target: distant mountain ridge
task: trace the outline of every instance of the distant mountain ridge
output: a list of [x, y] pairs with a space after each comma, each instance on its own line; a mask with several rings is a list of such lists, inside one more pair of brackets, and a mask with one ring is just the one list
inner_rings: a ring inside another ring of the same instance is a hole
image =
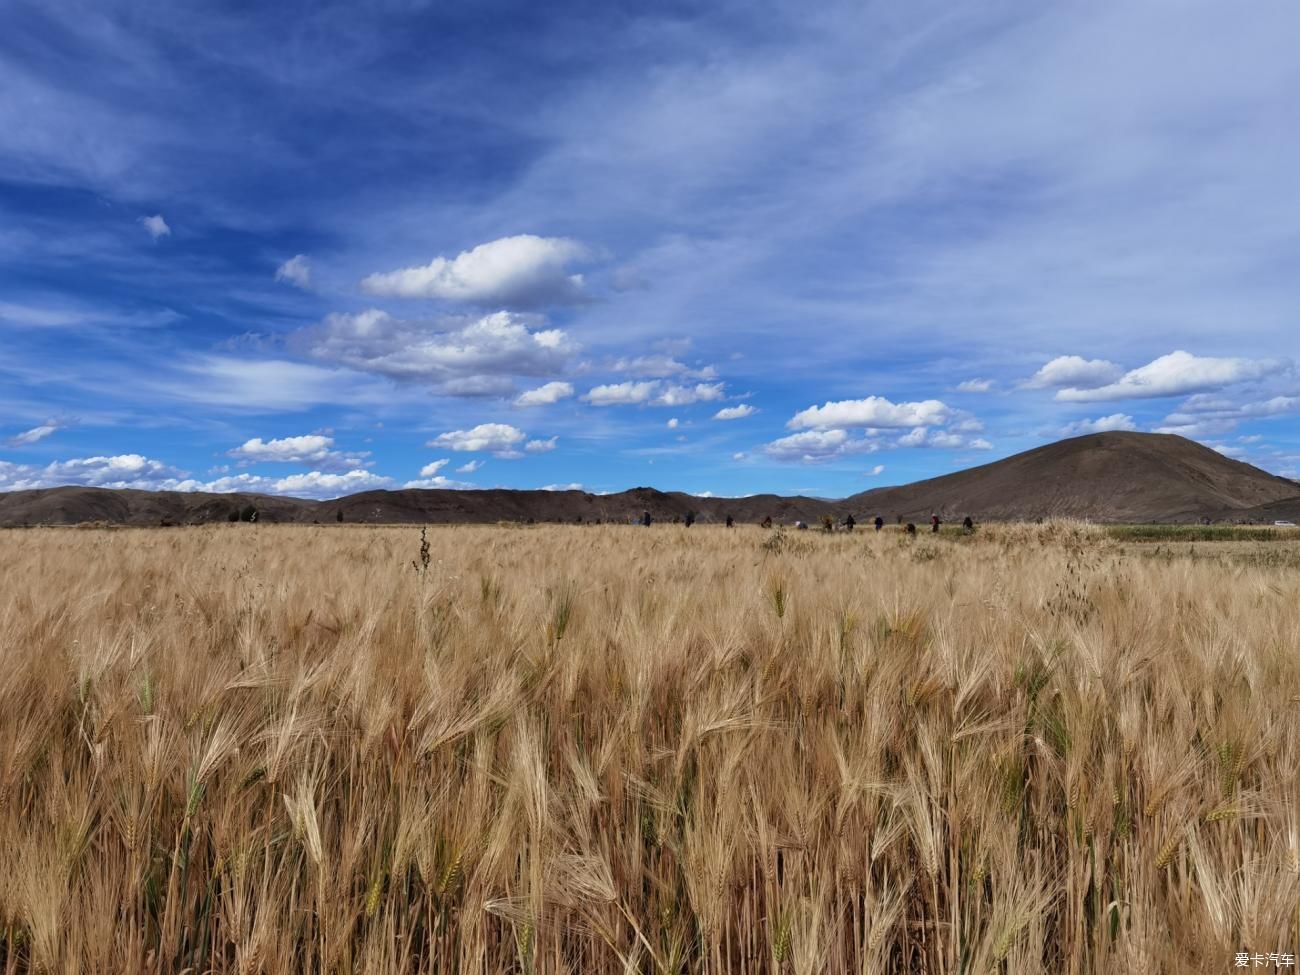
[[693, 512], [701, 522], [721, 522], [729, 515], [744, 523], [771, 517], [775, 523], [818, 522], [825, 514], [839, 519], [850, 513], [861, 523], [879, 514], [887, 520], [925, 521], [934, 512], [947, 522], [970, 515], [979, 521], [1068, 517], [1107, 522], [1267, 521], [1300, 518], [1300, 485], [1178, 436], [1134, 433], [1102, 433], [1062, 440], [985, 465], [902, 486], [877, 488], [840, 500], [759, 495], [742, 498], [711, 498], [641, 487], [605, 496], [578, 491], [474, 490], [423, 490], [369, 491], [326, 502], [255, 494], [216, 494], [105, 489], [71, 486], [0, 494], [0, 527], [97, 523], [148, 526], [225, 522], [252, 505], [260, 522], [281, 523], [362, 523], [627, 522], [648, 510], [657, 521], [673, 521]]

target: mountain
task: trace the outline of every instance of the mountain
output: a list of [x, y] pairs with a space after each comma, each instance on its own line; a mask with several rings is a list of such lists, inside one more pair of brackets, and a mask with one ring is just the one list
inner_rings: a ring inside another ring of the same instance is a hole
[[1300, 486], [1178, 436], [1116, 432], [1067, 439], [982, 466], [907, 485], [871, 490], [840, 501], [761, 494], [744, 498], [705, 498], [643, 487], [605, 496], [576, 491], [428, 490], [370, 491], [327, 502], [252, 494], [213, 494], [68, 487], [0, 493], [0, 526], [60, 525], [98, 523], [152, 526], [224, 522], [252, 506], [259, 522], [335, 523], [341, 513], [344, 523], [449, 523], [630, 521], [648, 510], [657, 521], [674, 521], [693, 511], [702, 522], [722, 522], [728, 514], [741, 522], [757, 522], [769, 516], [777, 523], [817, 522], [828, 513], [837, 519], [851, 512], [861, 523], [879, 514], [887, 520], [926, 521], [933, 512], [950, 522], [971, 514], [977, 521], [1069, 517], [1111, 522], [1245, 521], [1300, 520]]
[[933, 512], [948, 520], [970, 514], [979, 521], [1069, 517], [1111, 522], [1162, 522], [1261, 519], [1267, 506], [1300, 502], [1300, 484], [1274, 475], [1176, 435], [1110, 432], [1065, 439], [989, 464], [908, 485], [870, 490], [847, 500], [858, 508], [908, 520], [927, 519]]

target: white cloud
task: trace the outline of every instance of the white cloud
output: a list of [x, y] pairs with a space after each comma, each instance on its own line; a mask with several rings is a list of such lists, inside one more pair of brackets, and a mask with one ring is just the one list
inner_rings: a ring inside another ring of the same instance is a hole
[[515, 406], [528, 407], [553, 404], [562, 399], [572, 397], [575, 391], [572, 383], [557, 381], [553, 381], [523, 393], [515, 399]]
[[304, 255], [299, 254], [283, 262], [277, 269], [274, 280], [288, 283], [302, 289], [309, 289], [311, 282], [312, 270], [309, 258]]
[[1221, 445], [1211, 447], [1217, 452], [1224, 456], [1234, 459], [1241, 460], [1248, 456], [1248, 451], [1244, 448], [1235, 446]]
[[972, 449], [983, 450], [990, 450], [993, 448], [993, 444], [985, 438], [976, 438], [967, 442], [967, 446]]
[[945, 424], [955, 414], [947, 405], [937, 400], [900, 403], [896, 404], [882, 397], [871, 396], [864, 399], [828, 402], [821, 406], [813, 406], [799, 412], [785, 425], [790, 429], [824, 429], [852, 427], [891, 429]]
[[421, 478], [431, 478], [437, 475], [439, 471], [449, 463], [449, 459], [444, 458], [430, 462], [422, 467], [419, 473]]
[[671, 418], [667, 421], [666, 426], [670, 429], [677, 429], [679, 425], [679, 420], [676, 418]]
[[502, 457], [510, 457], [519, 456], [517, 446], [526, 439], [526, 433], [511, 425], [498, 423], [484, 423], [467, 430], [458, 430], [446, 432], [429, 441], [425, 446], [456, 451], [488, 451]]
[[1222, 435], [1233, 431], [1237, 425], [1236, 420], [1222, 419], [1209, 419], [1171, 424], [1167, 423], [1154, 428], [1153, 432], [1163, 434], [1169, 434], [1191, 438], [1199, 438]]
[[873, 477], [881, 475], [886, 470], [885, 465], [881, 464], [877, 464], [868, 471], [864, 473], [864, 476], [869, 476]]
[[392, 401], [391, 391], [378, 388], [377, 383], [345, 370], [329, 369], [283, 360], [258, 360], [219, 356], [208, 356], [180, 364], [181, 376], [156, 380], [145, 378], [141, 384], [145, 389], [176, 400], [201, 403], [243, 411], [304, 411], [318, 404], [346, 402], [353, 405]]
[[613, 371], [625, 372], [638, 378], [668, 378], [672, 377], [707, 380], [716, 379], [718, 371], [712, 366], [692, 367], [669, 355], [661, 353], [630, 358], [620, 358], [613, 365]]
[[333, 438], [323, 435], [314, 434], [274, 439], [267, 441], [257, 438], [250, 439], [240, 446], [229, 451], [229, 456], [248, 463], [295, 463], [327, 466], [334, 469], [350, 470], [363, 464], [367, 453], [347, 453], [335, 450]]
[[581, 398], [596, 406], [643, 404], [649, 401], [659, 386], [658, 381], [636, 382], [630, 381], [616, 384], [605, 384], [594, 387]]
[[171, 229], [161, 214], [149, 216], [143, 216], [139, 218], [139, 222], [154, 240], [171, 234]]
[[1108, 416], [1076, 421], [1061, 428], [1060, 435], [1065, 436], [1074, 436], [1104, 432], [1125, 431], [1137, 431], [1137, 425], [1131, 415], [1116, 413]]
[[93, 320], [92, 314], [76, 309], [38, 307], [7, 302], [0, 302], [0, 322], [27, 327], [63, 327], [81, 325]]
[[459, 490], [475, 490], [479, 487], [471, 483], [455, 480], [439, 475], [405, 482], [402, 486], [406, 489]]
[[1263, 419], [1300, 412], [1300, 396], [1275, 396], [1267, 400], [1238, 403], [1225, 397], [1200, 394], [1189, 397], [1176, 411], [1165, 418], [1165, 424], [1183, 425], [1213, 421], [1236, 421], [1248, 419]]
[[570, 483], [568, 484], [551, 484], [541, 487], [540, 490], [550, 492], [575, 491], [582, 491], [584, 488], [582, 483]]
[[986, 393], [991, 391], [995, 385], [995, 381], [990, 379], [978, 378], [961, 381], [957, 387], [957, 391], [967, 393]]
[[387, 488], [393, 485], [392, 479], [360, 469], [339, 473], [316, 470], [278, 477], [271, 477], [246, 473], [223, 477], [207, 482], [190, 479], [176, 485], [173, 489], [192, 492], [221, 493], [243, 492], [320, 499], [331, 499], [362, 491]]
[[1264, 378], [1290, 369], [1291, 363], [1284, 359], [1261, 359], [1201, 357], [1179, 350], [1158, 358], [1143, 366], [1126, 373], [1116, 381], [1096, 388], [1062, 388], [1055, 394], [1058, 400], [1070, 402], [1086, 402], [1173, 396], [1218, 389], [1235, 384]]
[[715, 413], [714, 420], [732, 420], [744, 418], [752, 415], [758, 411], [749, 404], [741, 404], [737, 406], [724, 408]]
[[428, 322], [400, 320], [381, 310], [373, 309], [354, 314], [330, 314], [320, 325], [297, 332], [292, 341], [310, 356], [395, 379], [433, 383], [450, 396], [500, 395], [511, 390], [510, 376], [542, 376], [559, 372], [576, 349], [562, 329], [533, 329], [534, 317], [499, 311], [447, 330]]
[[789, 435], [766, 444], [763, 449], [766, 455], [775, 460], [789, 462], [816, 463], [854, 454], [874, 452], [880, 448], [877, 441], [862, 438], [854, 439], [843, 429], [813, 430]]
[[725, 395], [725, 385], [721, 383], [701, 383], [693, 385], [678, 385], [666, 383], [661, 380], [631, 381], [596, 386], [581, 398], [596, 406], [627, 405], [676, 406], [691, 405], [695, 403], [722, 400]]
[[45, 423], [20, 433], [6, 441], [6, 446], [16, 447], [34, 444], [60, 430], [60, 424], [54, 420], [47, 420]]
[[962, 447], [966, 443], [959, 434], [941, 430], [932, 430], [926, 427], [917, 427], [902, 436], [895, 442], [900, 446], [909, 447], [956, 448]]
[[1088, 360], [1076, 355], [1058, 356], [1044, 365], [1031, 377], [1022, 384], [1023, 389], [1052, 389], [1065, 387], [1090, 388], [1104, 385], [1113, 382], [1123, 374], [1123, 368], [1115, 363], [1100, 359]]
[[[484, 466], [486, 462], [480, 459], [474, 459], [456, 468], [456, 472], [468, 474], [476, 472]], [[422, 469], [422, 476], [429, 476]]]
[[587, 257], [587, 250], [575, 241], [563, 238], [546, 238], [525, 234], [500, 239], [479, 245], [451, 259], [436, 257], [428, 265], [369, 275], [360, 284], [367, 293], [389, 297], [431, 298], [507, 307], [536, 307], [550, 304], [573, 303], [584, 299], [583, 276], [569, 273], [569, 265]]
[[318, 471], [289, 475], [275, 480], [273, 487], [274, 493], [317, 498], [333, 498], [361, 491], [388, 488], [393, 482], [391, 478], [380, 476], [365, 470], [358, 469], [342, 473], [326, 473]]
[[393, 480], [361, 469], [335, 473], [316, 470], [277, 478], [245, 473], [204, 481], [189, 477], [186, 472], [138, 453], [80, 458], [54, 462], [45, 466], [21, 465], [0, 461], [0, 491], [27, 490], [69, 485], [118, 489], [220, 493], [245, 492], [316, 498], [331, 498], [359, 491], [389, 487]]
[[57, 461], [44, 466], [16, 464], [0, 461], [0, 490], [11, 491], [45, 488], [63, 485], [77, 485], [120, 489], [175, 490], [185, 481], [186, 473], [159, 461], [137, 454], [106, 455]]
[[721, 400], [725, 394], [724, 383], [700, 383], [693, 386], [666, 385], [652, 401], [652, 405], [665, 406], [689, 405], [699, 402], [709, 402]]
[[553, 451], [556, 447], [558, 443], [558, 435], [545, 440], [537, 439], [528, 441], [524, 448], [527, 453], [543, 453]]

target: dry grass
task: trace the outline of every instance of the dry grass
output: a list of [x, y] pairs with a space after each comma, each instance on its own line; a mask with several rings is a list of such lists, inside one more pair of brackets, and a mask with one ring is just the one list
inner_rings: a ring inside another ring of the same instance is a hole
[[772, 545], [758, 528], [434, 528], [425, 568], [414, 529], [236, 526], [164, 531], [31, 531], [0, 534], [0, 967], [6, 972], [1010, 972], [1186, 972], [1230, 969], [1234, 951], [1295, 951], [1300, 869], [1300, 570], [1125, 554], [1098, 533], [1050, 525], [985, 529], [972, 539], [799, 533]]

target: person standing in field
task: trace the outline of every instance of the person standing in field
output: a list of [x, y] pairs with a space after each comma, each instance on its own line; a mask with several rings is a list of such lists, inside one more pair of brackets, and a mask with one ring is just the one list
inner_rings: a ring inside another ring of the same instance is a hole
[[696, 518], [694, 512], [688, 512], [685, 517], [684, 523], [687, 528], [691, 527], [695, 522]]
[[917, 531], [915, 524], [911, 522], [908, 522], [905, 527], [905, 531], [908, 536], [916, 537]]
[[874, 528], [876, 532], [880, 532], [883, 528], [884, 520], [882, 516], [878, 514], [874, 520]]
[[643, 526], [648, 527], [652, 524], [652, 517], [648, 510], [644, 510], [641, 519], [641, 523]]
[[734, 527], [734, 519], [732, 515], [728, 515], [725, 520], [726, 527], [730, 529]]
[[937, 513], [933, 513], [931, 517], [932, 533], [938, 533], [940, 529], [941, 521]]
[[846, 517], [844, 523], [847, 531], [851, 532], [855, 529], [856, 522], [851, 512]]
[[769, 515], [764, 518], [760, 524], [761, 527], [765, 529], [771, 529], [773, 524], [771, 516]]
[[967, 535], [973, 534], [974, 530], [974, 524], [971, 516], [967, 515], [964, 519], [963, 524], [963, 533]]

